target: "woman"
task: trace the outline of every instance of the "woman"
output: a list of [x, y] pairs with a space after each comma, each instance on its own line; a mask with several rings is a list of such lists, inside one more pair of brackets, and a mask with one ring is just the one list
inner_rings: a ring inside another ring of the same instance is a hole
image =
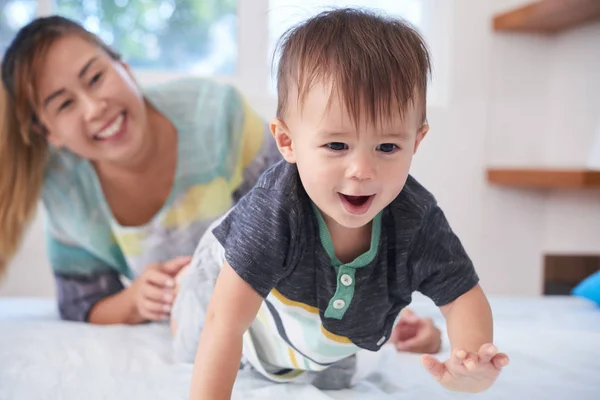
[[[57, 285], [59, 310], [62, 319], [100, 324], [132, 324], [167, 319], [176, 293], [176, 276], [187, 265], [198, 241], [209, 224], [224, 213], [251, 188], [260, 174], [281, 158], [267, 127], [237, 91], [229, 86], [198, 78], [184, 79], [145, 89], [139, 89], [130, 70], [117, 53], [77, 23], [62, 17], [53, 16], [37, 19], [21, 29], [5, 53], [2, 65], [3, 90], [0, 143], [0, 273], [5, 269], [16, 250], [40, 196], [46, 209], [47, 246]], [[418, 347], [403, 350], [433, 352], [439, 350], [439, 331], [427, 320], [412, 318], [397, 324], [397, 337], [424, 338]], [[132, 280], [131, 285], [123, 285], [122, 278]]]

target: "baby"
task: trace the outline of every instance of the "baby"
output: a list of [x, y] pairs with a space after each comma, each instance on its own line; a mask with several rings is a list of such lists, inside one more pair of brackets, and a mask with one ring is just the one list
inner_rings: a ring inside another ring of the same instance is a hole
[[203, 237], [181, 287], [172, 317], [179, 324], [174, 342], [180, 354], [195, 362], [191, 388], [192, 399], [229, 399], [240, 362], [276, 382], [308, 382], [325, 389], [348, 388], [355, 368], [355, 354], [361, 349], [377, 351], [388, 341], [397, 316], [411, 301], [412, 292], [418, 291], [431, 298], [445, 316], [453, 355], [443, 363], [425, 354], [421, 362], [444, 387], [454, 391], [479, 392], [490, 388], [509, 359], [493, 345], [492, 313], [472, 263], [433, 196], [409, 174], [412, 158], [427, 132], [426, 96], [430, 65], [427, 47], [420, 35], [405, 22], [354, 9], [342, 9], [321, 13], [287, 32], [282, 39], [278, 75], [278, 115], [271, 123], [271, 131], [284, 160], [264, 173], [253, 190]]

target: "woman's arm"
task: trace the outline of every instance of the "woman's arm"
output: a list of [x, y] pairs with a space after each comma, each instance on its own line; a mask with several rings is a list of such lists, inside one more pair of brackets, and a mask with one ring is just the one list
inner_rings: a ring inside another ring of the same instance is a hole
[[100, 300], [90, 309], [88, 316], [88, 322], [99, 325], [122, 324], [127, 324], [131, 325], [143, 323], [145, 320], [138, 311], [134, 299], [133, 292], [130, 287]]
[[168, 317], [175, 294], [174, 276], [190, 261], [190, 257], [179, 257], [164, 263], [151, 264], [126, 290], [120, 279], [120, 272], [83, 248], [74, 244], [67, 244], [47, 231], [47, 247], [56, 282], [59, 312], [62, 319], [66, 320], [102, 324], [136, 324], [150, 320], [162, 320]]
[[108, 324], [113, 323], [134, 323], [133, 302], [130, 292], [125, 290], [116, 271], [106, 270], [88, 275], [55, 273], [58, 297], [58, 306], [61, 318], [65, 320]]
[[118, 274], [114, 271], [107, 271], [87, 277], [83, 276], [68, 276], [56, 274], [59, 292], [59, 308], [63, 319], [79, 321], [85, 321], [95, 324], [137, 324], [147, 321], [168, 319], [175, 296], [175, 275], [190, 262], [190, 257], [179, 257], [164, 263], [157, 263], [149, 265], [141, 275], [128, 287], [124, 289], [119, 279]]

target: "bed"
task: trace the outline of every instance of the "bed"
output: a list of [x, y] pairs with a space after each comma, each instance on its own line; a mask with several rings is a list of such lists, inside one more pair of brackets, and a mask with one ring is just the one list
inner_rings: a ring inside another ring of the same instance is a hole
[[[269, 384], [249, 372], [240, 372], [234, 391], [233, 399], [357, 399], [462, 399], [466, 398], [489, 399], [600, 399], [600, 308], [582, 299], [573, 297], [490, 297], [495, 319], [496, 344], [511, 357], [511, 365], [505, 369], [497, 383], [491, 390], [476, 396], [448, 392], [441, 388], [421, 366], [417, 355], [397, 353], [388, 346], [378, 353], [360, 353], [359, 361], [361, 378], [352, 390], [336, 392], [322, 392], [311, 386]], [[174, 364], [171, 360], [170, 335], [166, 324], [151, 324], [133, 327], [119, 326], [102, 327], [59, 321], [53, 299], [0, 298], [0, 400], [57, 399], [71, 400], [88, 399], [132, 400], [141, 399], [187, 399], [192, 365]], [[419, 314], [432, 316], [438, 324], [442, 324], [441, 315], [427, 298], [415, 296], [412, 306]], [[448, 356], [448, 346], [446, 341], [441, 357]]]

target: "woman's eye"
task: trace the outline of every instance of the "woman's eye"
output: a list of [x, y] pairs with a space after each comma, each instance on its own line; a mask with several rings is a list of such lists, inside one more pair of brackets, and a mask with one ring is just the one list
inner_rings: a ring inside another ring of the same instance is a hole
[[98, 82], [102, 76], [102, 73], [100, 72], [96, 74], [91, 78], [90, 85], [92, 85]]
[[61, 111], [67, 108], [72, 102], [71, 100], [67, 100], [60, 104], [58, 111]]

